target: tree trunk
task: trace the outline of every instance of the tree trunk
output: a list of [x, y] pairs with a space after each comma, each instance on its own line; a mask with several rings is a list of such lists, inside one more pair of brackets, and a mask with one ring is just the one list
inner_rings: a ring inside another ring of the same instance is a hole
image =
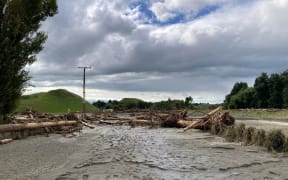
[[21, 130], [32, 129], [48, 127], [58, 126], [75, 125], [79, 123], [78, 121], [57, 121], [53, 122], [47, 122], [31, 123], [13, 124], [9, 124], [1, 125], [0, 128], [0, 132], [18, 131]]

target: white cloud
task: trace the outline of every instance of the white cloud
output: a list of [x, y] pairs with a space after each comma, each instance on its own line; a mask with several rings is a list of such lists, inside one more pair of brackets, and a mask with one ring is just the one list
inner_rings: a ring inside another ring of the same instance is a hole
[[235, 1], [233, 0], [183, 0], [165, 0], [167, 1], [162, 1], [153, 3], [150, 9], [155, 15], [159, 21], [164, 22], [165, 22], [173, 18], [179, 14], [179, 13], [184, 14], [186, 19], [189, 19], [195, 15], [202, 9], [211, 6], [220, 6], [226, 3], [231, 3]]
[[[190, 95], [196, 99], [206, 99], [220, 102], [236, 81], [247, 81], [252, 85], [254, 78], [262, 72], [281, 72], [288, 68], [288, 56], [287, 52], [288, 26], [286, 22], [288, 18], [288, 2], [281, 0], [257, 1], [243, 5], [226, 6], [217, 11], [199, 19], [184, 23], [162, 26], [142, 24], [141, 21], [136, 20], [140, 15], [138, 10], [129, 14], [128, 1], [88, 1], [84, 3], [80, 1], [63, 0], [59, 2], [59, 14], [44, 23], [43, 29], [48, 32], [49, 37], [45, 49], [38, 57], [39, 61], [30, 67], [33, 83], [37, 86], [33, 91], [50, 88], [67, 87], [72, 90], [81, 86], [82, 72], [75, 67], [79, 65], [90, 65], [94, 68], [88, 72], [87, 76], [90, 99], [116, 99], [133, 95], [153, 100], [170, 97], [181, 97]], [[164, 3], [165, 9], [157, 15], [163, 21], [170, 16], [165, 14], [166, 10], [184, 8], [196, 11], [209, 4], [224, 3], [229, 1], [191, 1], [181, 0], [177, 1], [171, 0]]]

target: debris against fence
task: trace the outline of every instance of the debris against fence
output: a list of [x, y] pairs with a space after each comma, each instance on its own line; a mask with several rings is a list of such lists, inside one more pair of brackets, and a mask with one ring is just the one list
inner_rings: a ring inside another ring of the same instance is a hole
[[149, 110], [137, 110], [121, 112], [105, 112], [94, 114], [86, 114], [83, 116], [79, 113], [70, 113], [62, 115], [46, 114], [29, 111], [16, 116], [12, 116], [10, 124], [0, 125], [0, 143], [1, 145], [12, 141], [9, 139], [20, 139], [31, 135], [42, 134], [58, 133], [66, 135], [66, 134], [75, 132], [81, 130], [83, 126], [94, 128], [94, 125], [128, 125], [132, 127], [139, 126], [162, 127], [173, 127], [184, 128], [184, 131], [192, 128], [195, 129], [207, 130], [211, 129], [213, 125], [218, 124], [221, 126], [233, 125], [235, 120], [228, 112], [223, 112], [222, 107], [218, 107], [204, 116], [200, 117], [187, 116], [187, 111], [165, 111], [165, 112]]
[[145, 110], [143, 111], [137, 110], [114, 113], [106, 113], [98, 114], [94, 120], [98, 120], [99, 124], [118, 125], [144, 126], [152, 126], [169, 127], [173, 127], [184, 128], [185, 131], [192, 128], [195, 129], [207, 130], [211, 129], [213, 124], [234, 125], [235, 119], [227, 112], [223, 112], [222, 107], [218, 107], [210, 112], [204, 116], [200, 117], [187, 116], [187, 111], [172, 111], [168, 112], [152, 111]]
[[11, 123], [9, 124], [0, 125], [0, 144], [5, 144], [12, 141], [8, 139], [21, 139], [32, 135], [43, 134], [48, 135], [52, 133], [56, 133], [65, 135], [71, 133], [81, 130], [84, 125], [91, 128], [95, 127], [87, 122], [85, 122], [80, 118], [81, 116], [76, 113], [71, 113], [63, 115], [45, 114], [31, 111], [27, 111], [21, 114], [13, 115], [11, 118]]

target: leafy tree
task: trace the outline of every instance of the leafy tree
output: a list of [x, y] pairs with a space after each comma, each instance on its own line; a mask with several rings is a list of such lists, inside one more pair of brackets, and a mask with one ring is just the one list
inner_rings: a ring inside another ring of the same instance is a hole
[[266, 73], [262, 73], [259, 77], [256, 78], [254, 85], [256, 95], [257, 107], [260, 108], [267, 108], [268, 106], [268, 100], [270, 96], [269, 87], [269, 78], [267, 74]]
[[94, 101], [93, 105], [98, 108], [100, 109], [104, 109], [106, 105], [107, 104], [103, 101], [99, 100], [95, 102]]
[[192, 106], [193, 98], [190, 96], [185, 98], [185, 102], [183, 103], [185, 103], [185, 107], [188, 108], [192, 108]]
[[184, 109], [186, 106], [184, 101], [182, 100], [173, 100], [172, 103], [173, 104], [175, 105], [176, 109]]
[[288, 70], [287, 70], [285, 71], [281, 74], [281, 75], [283, 83], [283, 92], [282, 96], [283, 100], [283, 106], [284, 108], [288, 108]]
[[0, 74], [0, 119], [7, 120], [7, 114], [12, 111], [16, 104], [16, 100], [18, 99], [29, 79], [28, 72], [23, 69], [27, 64], [31, 64], [36, 61], [36, 54], [40, 52], [43, 48], [43, 44], [47, 38], [47, 35], [43, 32], [39, 31], [41, 24], [47, 17], [55, 15], [57, 12], [57, 4], [56, 0], [0, 0]]
[[109, 100], [108, 103], [107, 103], [105, 108], [108, 109], [120, 110], [124, 110], [124, 108], [120, 102], [116, 100]]
[[138, 108], [141, 109], [149, 109], [152, 105], [152, 103], [143, 101], [142, 100], [138, 102]]
[[162, 110], [172, 110], [176, 109], [176, 106], [171, 99], [169, 99], [166, 101], [155, 102], [152, 107], [153, 109]]
[[224, 106], [225, 108], [229, 108], [230, 106], [230, 101], [232, 96], [235, 95], [242, 90], [246, 89], [247, 87], [248, 89], [248, 86], [246, 82], [236, 82], [233, 87], [230, 93], [231, 94], [226, 95], [224, 102]]
[[230, 102], [229, 107], [230, 109], [245, 108], [254, 108], [256, 106], [255, 95], [255, 89], [251, 87], [242, 90], [236, 94], [232, 96]]
[[142, 102], [142, 100], [134, 98], [123, 98], [120, 102], [124, 108], [125, 109], [136, 109], [138, 108], [138, 104], [141, 100]]
[[268, 100], [268, 107], [271, 108], [282, 108], [283, 106], [283, 82], [281, 76], [278, 74], [272, 74], [269, 79], [268, 84], [269, 84], [269, 88], [270, 96]]
[[192, 101], [193, 101], [192, 97], [188, 97], [184, 99], [186, 100], [171, 100], [170, 98], [166, 101], [162, 101], [153, 103], [144, 101], [140, 99], [132, 98], [124, 98], [120, 101], [115, 101], [110, 100], [106, 103], [102, 101], [97, 101], [93, 103], [93, 105], [101, 109], [107, 108], [108, 109], [120, 110], [137, 109], [147, 109], [152, 108], [150, 109], [165, 110], [173, 110], [178, 109], [191, 108], [192, 106]]

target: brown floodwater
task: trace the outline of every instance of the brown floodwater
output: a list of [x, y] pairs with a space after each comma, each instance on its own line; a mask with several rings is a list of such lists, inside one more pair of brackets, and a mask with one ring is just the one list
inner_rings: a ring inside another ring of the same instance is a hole
[[209, 179], [237, 179], [241, 180], [258, 179], [283, 179], [288, 178], [288, 159], [285, 155], [268, 153], [264, 148], [252, 146], [243, 146], [239, 143], [227, 143], [220, 137], [215, 136], [195, 130], [191, 130], [184, 132], [180, 129], [173, 128], [167, 129], [162, 128], [152, 129], [139, 127], [135, 128], [131, 128], [126, 126], [99, 126], [91, 130], [86, 129], [81, 133], [74, 137], [67, 138], [60, 135], [52, 135], [49, 137], [40, 136], [30, 137], [26, 139], [12, 142], [6, 145], [0, 146], [0, 179], [7, 180], [31, 180], [86, 180], [109, 179], [174, 179]]

